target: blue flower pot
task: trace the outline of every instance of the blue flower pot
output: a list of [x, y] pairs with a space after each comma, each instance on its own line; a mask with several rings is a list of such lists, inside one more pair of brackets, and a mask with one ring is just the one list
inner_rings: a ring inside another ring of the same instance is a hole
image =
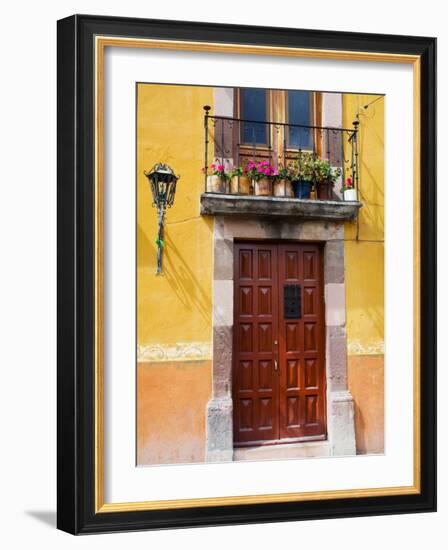
[[292, 184], [294, 192], [295, 197], [301, 199], [306, 199], [310, 198], [310, 195], [312, 186], [312, 182], [304, 180], [295, 180], [297, 181], [292, 181]]

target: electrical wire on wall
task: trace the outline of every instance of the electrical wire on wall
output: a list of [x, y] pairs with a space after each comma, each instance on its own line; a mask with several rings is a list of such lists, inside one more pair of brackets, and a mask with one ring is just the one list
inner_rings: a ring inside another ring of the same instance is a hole
[[[355, 116], [355, 120], [359, 123], [359, 128], [361, 131], [360, 117], [364, 117], [366, 119], [372, 119], [375, 115], [375, 109], [368, 112], [369, 107], [376, 103], [378, 100], [384, 99], [384, 95], [380, 95], [368, 103], [360, 106], [360, 96], [358, 96], [358, 106], [357, 111]], [[360, 217], [359, 214], [356, 218], [356, 241], [359, 241]], [[358, 181], [358, 192], [361, 196], [361, 188], [359, 184], [359, 178]], [[360, 144], [362, 148], [362, 142], [360, 138]]]

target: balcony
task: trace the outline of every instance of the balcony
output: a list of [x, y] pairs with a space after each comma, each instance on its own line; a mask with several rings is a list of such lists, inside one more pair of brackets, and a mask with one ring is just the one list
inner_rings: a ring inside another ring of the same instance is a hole
[[[334, 127], [314, 126], [250, 120], [210, 115], [209, 106], [205, 106], [204, 126], [205, 134], [204, 146], [205, 158], [204, 191], [200, 198], [201, 214], [206, 215], [243, 216], [277, 218], [290, 218], [306, 220], [343, 221], [355, 219], [362, 204], [359, 200], [358, 147], [358, 124], [356, 120], [351, 129]], [[211, 165], [214, 173], [210, 174]]]
[[285, 197], [270, 197], [248, 196], [232, 194], [205, 193], [201, 194], [201, 215], [214, 215], [261, 216], [269, 218], [296, 218], [304, 220], [349, 221], [356, 218], [361, 203], [357, 201], [307, 200]]

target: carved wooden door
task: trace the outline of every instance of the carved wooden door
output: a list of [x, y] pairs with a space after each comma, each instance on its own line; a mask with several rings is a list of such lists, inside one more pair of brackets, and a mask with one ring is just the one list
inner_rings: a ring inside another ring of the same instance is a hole
[[260, 242], [255, 243], [235, 243], [234, 272], [234, 338], [233, 361], [234, 435], [235, 445], [252, 445], [291, 442], [297, 440], [320, 438], [325, 436], [324, 316], [323, 307], [323, 286], [321, 249], [318, 245], [310, 244]]

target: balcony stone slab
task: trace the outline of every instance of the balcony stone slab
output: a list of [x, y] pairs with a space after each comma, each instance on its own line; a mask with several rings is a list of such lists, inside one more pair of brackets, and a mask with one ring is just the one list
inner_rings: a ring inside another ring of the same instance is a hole
[[344, 201], [299, 199], [286, 197], [233, 195], [210, 193], [201, 194], [200, 206], [202, 215], [237, 216], [273, 218], [290, 218], [306, 220], [347, 221], [355, 219], [362, 204], [357, 201]]

